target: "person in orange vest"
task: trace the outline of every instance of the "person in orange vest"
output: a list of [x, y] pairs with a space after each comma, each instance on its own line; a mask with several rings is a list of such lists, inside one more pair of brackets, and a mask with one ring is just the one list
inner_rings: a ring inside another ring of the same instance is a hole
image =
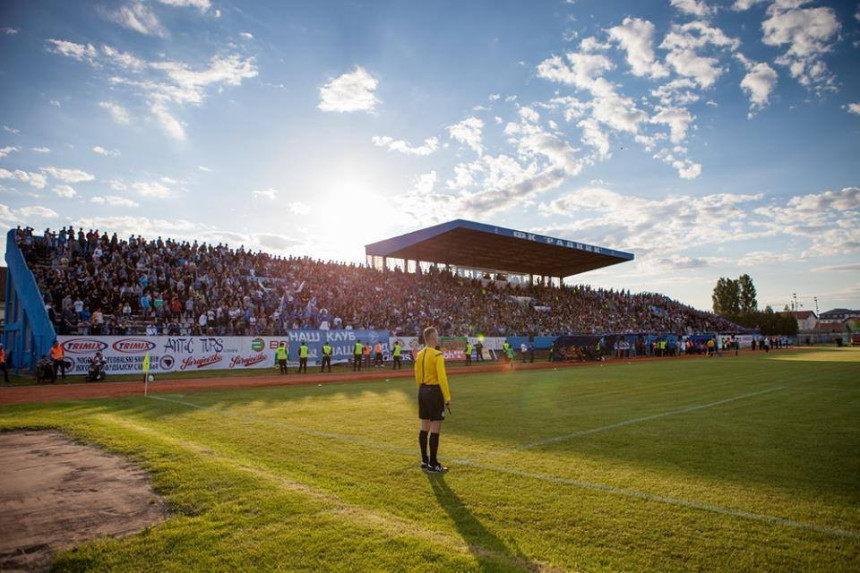
[[6, 352], [4, 346], [0, 343], [0, 369], [2, 369], [4, 374], [4, 382], [8, 383], [9, 381], [7, 364], [6, 359]]
[[58, 370], [61, 374], [62, 379], [66, 379], [66, 368], [64, 352], [58, 340], [55, 340], [50, 352], [51, 359], [53, 363], [53, 372], [52, 383], [56, 383]]
[[375, 367], [383, 367], [383, 359], [382, 346], [380, 342], [377, 342], [374, 347], [375, 359]]
[[363, 350], [364, 365], [369, 367], [370, 363], [371, 350], [371, 346], [371, 344], [364, 345]]

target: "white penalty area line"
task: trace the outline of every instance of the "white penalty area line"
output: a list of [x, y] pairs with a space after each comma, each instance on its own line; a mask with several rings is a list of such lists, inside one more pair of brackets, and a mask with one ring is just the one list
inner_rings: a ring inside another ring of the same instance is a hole
[[[619, 496], [709, 512], [732, 517], [737, 517], [800, 530], [805, 530], [843, 538], [860, 539], [860, 533], [842, 529], [808, 523], [706, 503], [687, 500], [577, 480], [548, 475], [462, 459], [453, 459], [452, 462], [464, 466], [573, 487]], [[416, 452], [410, 449], [347, 435], [313, 429], [280, 422], [276, 420], [219, 410], [212, 407], [153, 395], [146, 398], [177, 404], [212, 413], [286, 429], [315, 436], [399, 454], [415, 456]], [[775, 391], [782, 388], [775, 388], [768, 391]]]
[[785, 389], [785, 387], [775, 387], [769, 389], [737, 396], [709, 403], [689, 406], [648, 416], [631, 419], [607, 425], [557, 436], [541, 440], [494, 451], [480, 456], [483, 458], [504, 453], [529, 449], [565, 441], [622, 427], [672, 416], [694, 412], [719, 406], [748, 398], [764, 395]]

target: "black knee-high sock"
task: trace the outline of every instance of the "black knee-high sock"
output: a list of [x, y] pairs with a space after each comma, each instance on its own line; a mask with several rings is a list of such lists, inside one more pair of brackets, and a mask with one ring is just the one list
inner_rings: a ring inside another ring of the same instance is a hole
[[429, 460], [427, 452], [428, 440], [428, 432], [423, 430], [419, 432], [419, 442], [421, 451], [422, 459], [423, 463], [429, 463]]
[[438, 464], [437, 455], [439, 443], [439, 433], [431, 433], [429, 437], [430, 457], [430, 463], [433, 467]]

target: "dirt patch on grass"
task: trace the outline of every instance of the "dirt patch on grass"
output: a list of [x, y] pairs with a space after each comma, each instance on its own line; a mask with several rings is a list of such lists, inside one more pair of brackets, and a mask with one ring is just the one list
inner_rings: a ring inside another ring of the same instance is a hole
[[134, 534], [147, 526], [159, 523], [167, 517], [166, 504], [153, 492], [148, 474], [136, 465], [94, 447], [78, 444], [57, 431], [0, 432], [0, 550], [0, 571], [44, 571], [50, 567], [53, 553], [104, 536], [119, 537]]

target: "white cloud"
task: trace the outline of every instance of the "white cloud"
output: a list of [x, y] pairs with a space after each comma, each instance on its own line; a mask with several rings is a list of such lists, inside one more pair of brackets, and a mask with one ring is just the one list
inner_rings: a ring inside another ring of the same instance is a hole
[[714, 13], [715, 9], [707, 5], [707, 3], [703, 0], [671, 0], [670, 4], [681, 12], [693, 16], [700, 17], [705, 17]]
[[78, 61], [93, 63], [98, 53], [95, 47], [91, 44], [80, 44], [66, 40], [48, 39], [46, 48], [49, 52], [72, 58]]
[[396, 140], [388, 136], [374, 136], [372, 139], [373, 144], [380, 147], [385, 147], [390, 151], [394, 151], [408, 155], [425, 156], [432, 154], [438, 149], [439, 143], [437, 137], [431, 137], [424, 140], [423, 145], [419, 146], [412, 146], [409, 142], [402, 140]]
[[690, 180], [696, 178], [701, 174], [702, 168], [701, 164], [697, 163], [686, 157], [686, 149], [682, 147], [676, 146], [673, 150], [665, 149], [661, 149], [654, 157], [675, 168], [681, 178]]
[[500, 94], [496, 93], [495, 94], [491, 94], [488, 96], [490, 101], [496, 101], [500, 99]]
[[37, 189], [43, 189], [46, 185], [47, 179], [42, 173], [29, 172], [21, 170], [10, 171], [5, 169], [0, 168], [0, 179], [11, 179], [26, 183]]
[[[149, 62], [107, 46], [103, 46], [101, 54], [90, 44], [85, 46], [60, 40], [51, 40], [49, 46], [50, 51], [86, 62], [97, 69], [109, 64], [115, 73], [107, 79], [113, 87], [127, 87], [133, 95], [143, 98], [152, 118], [166, 134], [175, 139], [184, 140], [186, 136], [184, 124], [172, 111], [169, 104], [183, 105], [187, 104], [200, 105], [204, 102], [210, 89], [216, 88], [220, 91], [225, 86], [240, 86], [243, 80], [256, 77], [258, 72], [253, 59], [236, 54], [218, 54], [212, 57], [206, 67], [194, 68], [182, 62], [166, 60]], [[117, 123], [126, 124], [130, 122], [129, 112], [119, 105], [111, 102], [100, 102], [100, 106], [109, 111]]]
[[130, 124], [130, 113], [123, 107], [117, 103], [103, 101], [99, 103], [100, 107], [108, 111], [115, 122], [119, 124]]
[[49, 105], [59, 108], [61, 108], [62, 107], [60, 102], [57, 100], [52, 99], [52, 100], [49, 101]]
[[95, 176], [79, 169], [61, 168], [50, 166], [41, 168], [42, 171], [57, 179], [67, 183], [77, 183], [95, 181]]
[[541, 62], [537, 69], [539, 77], [556, 82], [571, 85], [578, 89], [595, 90], [597, 79], [605, 72], [615, 67], [607, 56], [600, 54], [584, 54], [572, 52], [565, 55], [569, 65], [559, 56], [553, 56]]
[[53, 187], [53, 192], [57, 195], [64, 198], [72, 198], [78, 195], [75, 189], [68, 185], [58, 185]]
[[417, 195], [424, 195], [432, 192], [434, 189], [437, 182], [437, 172], [434, 170], [420, 175], [414, 181], [411, 192]]
[[759, 63], [752, 66], [741, 82], [741, 87], [748, 96], [751, 103], [751, 110], [761, 109], [765, 107], [769, 104], [769, 98], [776, 86], [778, 80], [778, 76], [775, 70], [766, 63]]
[[115, 157], [121, 154], [118, 151], [105, 148], [101, 146], [94, 146], [92, 149], [93, 152], [100, 155], [111, 157]]
[[121, 51], [107, 45], [102, 45], [102, 54], [112, 63], [122, 68], [133, 71], [141, 71], [147, 66], [146, 62], [129, 53]]
[[177, 7], [191, 7], [199, 9], [202, 12], [206, 12], [211, 8], [211, 4], [210, 0], [158, 0], [159, 3], [166, 5]]
[[127, 185], [123, 182], [118, 180], [110, 180], [109, 184], [112, 190], [117, 191], [123, 191], [127, 189]]
[[750, 267], [757, 268], [763, 265], [785, 262], [797, 261], [798, 257], [796, 253], [777, 253], [765, 251], [754, 251], [745, 254], [737, 261], [737, 265], [741, 267]]
[[23, 217], [51, 218], [55, 218], [59, 217], [58, 213], [49, 208], [41, 206], [26, 206], [16, 210], [18, 216]]
[[155, 120], [166, 134], [172, 138], [181, 141], [186, 140], [186, 133], [182, 122], [176, 118], [168, 111], [163, 103], [158, 101], [150, 104], [150, 111]]
[[658, 113], [650, 119], [651, 123], [667, 125], [670, 130], [670, 141], [675, 144], [682, 143], [686, 138], [686, 133], [690, 124], [694, 118], [688, 110], [684, 108], [665, 108], [658, 106], [657, 109]]
[[0, 33], [2, 33], [5, 35], [17, 35], [19, 32], [19, 30], [15, 28], [7, 27], [2, 27], [4, 28], [0, 28]]
[[509, 142], [517, 147], [518, 156], [524, 160], [539, 159], [545, 159], [552, 170], [559, 170], [570, 176], [575, 176], [580, 173], [584, 165], [584, 159], [578, 155], [578, 150], [556, 135], [547, 132], [537, 125], [524, 121], [518, 124], [510, 122], [505, 129], [505, 134], [510, 136]]
[[827, 191], [794, 196], [783, 205], [771, 205], [755, 209], [755, 213], [765, 219], [763, 227], [775, 233], [807, 239], [811, 244], [809, 250], [803, 255], [828, 255], [860, 253], [860, 187], [848, 187], [837, 191]]
[[144, 182], [136, 182], [131, 185], [131, 188], [141, 196], [145, 197], [160, 198], [170, 198], [173, 194], [171, 190], [161, 183], [153, 181]]
[[320, 102], [317, 108], [325, 112], [336, 112], [373, 111], [379, 102], [375, 95], [379, 81], [359, 65], [354, 70], [331, 80], [320, 89]]
[[[717, 244], [761, 236], [758, 232], [747, 229], [749, 204], [762, 200], [761, 194], [748, 195], [718, 194], [695, 196], [673, 194], [663, 198], [653, 199], [621, 194], [606, 188], [589, 186], [540, 205], [539, 211], [548, 216], [559, 216], [567, 219], [551, 229], [565, 235], [576, 234], [580, 239], [599, 244], [617, 245], [619, 249], [632, 249], [646, 254], [658, 247], [655, 254], [666, 255], [685, 249], [690, 245]], [[674, 261], [689, 266], [691, 261]]]
[[95, 196], [90, 199], [90, 202], [98, 204], [105, 204], [112, 207], [127, 207], [134, 208], [140, 205], [136, 202], [127, 198], [110, 195], [105, 196]]
[[529, 122], [536, 123], [540, 120], [540, 114], [533, 109], [527, 106], [521, 106], [518, 111], [519, 116], [524, 120]]
[[264, 198], [270, 200], [275, 200], [279, 193], [276, 189], [268, 188], [267, 189], [253, 190], [252, 193], [252, 197], [257, 198]]
[[16, 146], [6, 146], [0, 149], [0, 159], [6, 158], [9, 154], [20, 151], [20, 148]]
[[850, 113], [860, 115], [860, 103], [851, 103], [847, 104], [847, 111]]
[[597, 38], [593, 36], [589, 36], [581, 40], [579, 48], [581, 52], [591, 53], [599, 51], [604, 51], [610, 48], [609, 44], [604, 42], [600, 42]]
[[132, 0], [129, 4], [120, 6], [114, 10], [103, 9], [102, 13], [104, 17], [124, 27], [145, 35], [160, 37], [167, 37], [167, 32], [157, 17], [148, 6], [137, 0]]
[[700, 55], [697, 51], [710, 46], [727, 49], [733, 52], [740, 48], [740, 41], [727, 36], [719, 29], [701, 21], [694, 21], [680, 25], [674, 24], [671, 30], [665, 37], [660, 47], [669, 51], [665, 59], [679, 75], [693, 79], [703, 90], [711, 87], [722, 74], [724, 70], [720, 67], [718, 58]]
[[832, 49], [833, 43], [838, 36], [841, 26], [836, 17], [835, 11], [829, 7], [803, 8], [810, 0], [775, 0], [767, 10], [768, 18], [762, 23], [763, 41], [766, 45], [780, 47], [788, 45], [788, 50], [775, 60], [777, 64], [788, 67], [790, 74], [806, 87], [822, 90], [835, 89], [835, 79], [822, 58]]
[[292, 213], [298, 215], [305, 215], [311, 212], [310, 206], [302, 202], [291, 202], [287, 204], [287, 209]]
[[670, 106], [679, 106], [688, 105], [699, 101], [701, 95], [697, 92], [698, 84], [691, 79], [682, 77], [674, 79], [669, 82], [651, 90], [651, 95], [659, 100], [661, 105], [665, 107]]
[[31, 148], [33, 152], [43, 154], [50, 153], [50, 148], [43, 146], [38, 146], [40, 147], [35, 147]]
[[482, 131], [485, 123], [481, 119], [471, 116], [456, 124], [452, 125], [447, 128], [450, 138], [458, 141], [473, 149], [479, 156], [483, 154], [482, 139]]
[[153, 62], [149, 64], [149, 68], [165, 73], [170, 82], [143, 82], [127, 81], [114, 77], [115, 83], [126, 83], [134, 87], [140, 87], [149, 92], [151, 97], [159, 102], [170, 101], [180, 104], [188, 103], [200, 105], [204, 102], [206, 88], [213, 86], [240, 86], [243, 80], [256, 77], [258, 72], [253, 59], [243, 57], [237, 54], [217, 55], [210, 59], [208, 67], [198, 70], [193, 69], [185, 63], [172, 61]]
[[197, 169], [203, 172], [212, 172], [213, 170], [207, 166], [199, 165]]
[[579, 122], [577, 125], [581, 128], [583, 133], [582, 138], [583, 143], [590, 146], [595, 150], [598, 159], [603, 160], [610, 157], [610, 143], [608, 135], [603, 131], [595, 118], [589, 118]]
[[734, 4], [732, 5], [732, 9], [736, 11], [745, 11], [758, 4], [765, 2], [767, 0], [735, 0]]
[[239, 36], [245, 39], [249, 40], [254, 39], [254, 35], [248, 32], [240, 32]]
[[3, 124], [2, 129], [5, 132], [10, 133], [15, 135], [20, 134], [20, 130], [17, 129]]
[[626, 54], [626, 59], [634, 75], [655, 78], [666, 77], [669, 73], [662, 64], [656, 60], [653, 45], [655, 30], [654, 24], [648, 20], [626, 17], [621, 24], [607, 30], [611, 39], [618, 42]]

